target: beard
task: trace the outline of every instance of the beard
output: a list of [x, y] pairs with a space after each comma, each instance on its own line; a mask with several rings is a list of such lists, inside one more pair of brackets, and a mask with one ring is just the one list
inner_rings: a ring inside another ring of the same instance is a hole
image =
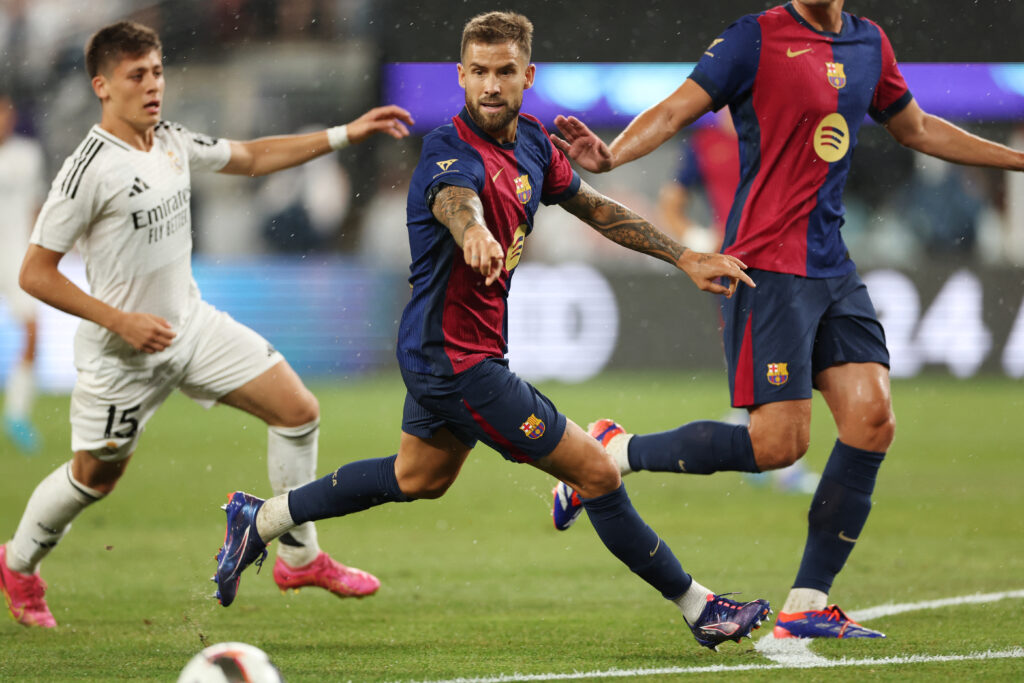
[[[510, 123], [518, 117], [521, 106], [521, 100], [513, 106], [509, 101], [500, 101], [506, 107], [498, 112], [488, 112], [483, 110], [479, 103], [471, 101], [467, 95], [466, 105], [472, 119], [481, 129], [490, 134], [499, 133], [505, 129]], [[499, 101], [489, 101], [488, 104], [497, 104]]]

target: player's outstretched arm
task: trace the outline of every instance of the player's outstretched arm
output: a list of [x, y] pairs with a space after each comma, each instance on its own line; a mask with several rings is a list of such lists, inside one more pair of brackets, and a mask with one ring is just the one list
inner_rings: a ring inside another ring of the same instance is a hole
[[407, 126], [413, 124], [413, 118], [407, 110], [394, 105], [373, 108], [346, 125], [306, 134], [267, 137], [249, 141], [231, 141], [231, 158], [219, 172], [238, 175], [261, 176], [298, 165], [343, 147], [361, 142], [374, 134], [381, 133], [397, 139], [410, 135]]
[[486, 226], [482, 202], [476, 192], [465, 187], [446, 185], [441, 188], [434, 200], [432, 207], [433, 214], [450, 232], [456, 243], [463, 251], [465, 263], [476, 272], [485, 277], [485, 285], [489, 286], [497, 280], [501, 273], [504, 263], [504, 253], [502, 248]]
[[909, 104], [885, 123], [886, 128], [895, 139], [903, 145], [920, 152], [952, 162], [969, 165], [992, 167], [1020, 171], [1024, 170], [1024, 153], [1006, 146], [972, 134], [939, 117], [924, 112], [914, 99]]
[[[576, 216], [615, 243], [665, 261], [684, 271], [701, 290], [731, 296], [739, 281], [755, 287], [754, 283], [744, 271], [746, 265], [731, 255], [699, 253], [685, 248], [660, 231], [648, 221], [628, 208], [596, 191], [585, 182], [581, 182], [579, 192], [572, 198], [560, 204], [562, 208]], [[716, 281], [722, 277], [729, 278], [730, 284], [727, 288]]]
[[26, 252], [19, 275], [19, 285], [29, 294], [49, 305], [72, 315], [89, 320], [106, 328], [117, 334], [136, 350], [153, 354], [168, 347], [176, 334], [165, 319], [148, 313], [126, 312], [113, 307], [90, 295], [77, 286], [59, 271], [58, 265], [64, 254], [32, 243]]
[[638, 115], [608, 147], [585, 124], [574, 117], [556, 116], [555, 124], [564, 139], [551, 135], [554, 144], [582, 167], [590, 172], [605, 172], [650, 153], [684, 127], [695, 121], [712, 108], [712, 98], [694, 81], [688, 78], [679, 88], [662, 101]]

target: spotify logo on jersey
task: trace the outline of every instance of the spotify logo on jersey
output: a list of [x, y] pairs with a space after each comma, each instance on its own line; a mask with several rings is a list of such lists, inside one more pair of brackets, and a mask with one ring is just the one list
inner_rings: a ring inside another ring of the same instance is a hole
[[814, 134], [814, 148], [819, 157], [829, 163], [836, 162], [844, 157], [849, 148], [849, 129], [846, 121], [840, 113], [833, 113], [826, 116], [818, 125]]

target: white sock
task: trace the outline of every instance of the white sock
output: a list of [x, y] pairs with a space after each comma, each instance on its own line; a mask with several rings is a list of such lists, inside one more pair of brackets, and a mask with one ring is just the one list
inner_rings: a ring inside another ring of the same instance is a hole
[[16, 420], [22, 420], [30, 418], [35, 392], [35, 381], [33, 364], [23, 360], [12, 368], [5, 387], [4, 412], [4, 417]]
[[35, 574], [40, 562], [70, 529], [71, 521], [87, 506], [103, 497], [102, 493], [73, 480], [71, 473], [71, 462], [60, 466], [37, 485], [28, 502], [14, 537], [7, 545], [7, 565], [9, 569], [25, 574]]
[[827, 606], [828, 594], [815, 589], [805, 588], [792, 588], [780, 612], [787, 613], [803, 612], [810, 610], [822, 610]]
[[[294, 533], [296, 528], [291, 516], [288, 504], [288, 494], [286, 493], [266, 500], [256, 516], [256, 530], [262, 540], [268, 544], [273, 540], [287, 533]], [[305, 566], [301, 564], [291, 566]]]
[[681, 596], [674, 601], [680, 609], [687, 623], [692, 624], [696, 622], [705, 608], [709, 599], [714, 593], [694, 580], [689, 589]]
[[[268, 469], [270, 481], [274, 494], [278, 496], [314, 480], [316, 475], [319, 427], [319, 419], [297, 427], [268, 427]], [[278, 533], [281, 537], [277, 551], [278, 556], [291, 567], [302, 567], [313, 561], [320, 552], [315, 525], [310, 521], [299, 526]]]
[[620, 470], [620, 475], [631, 474], [632, 470], [629, 465], [628, 454], [628, 444], [634, 435], [623, 432], [611, 438], [605, 448], [606, 452], [610, 455]]

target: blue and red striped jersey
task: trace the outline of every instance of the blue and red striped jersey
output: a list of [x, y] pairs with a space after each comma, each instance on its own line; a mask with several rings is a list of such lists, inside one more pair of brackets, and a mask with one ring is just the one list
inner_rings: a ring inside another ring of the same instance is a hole
[[726, 226], [723, 252], [735, 255], [752, 268], [811, 277], [828, 277], [846, 274], [855, 268], [840, 234], [844, 213], [842, 196], [860, 126], [868, 114], [881, 123], [904, 109], [912, 97], [900, 72], [890, 42], [879, 25], [844, 12], [839, 33], [817, 31], [789, 4], [744, 17], [727, 28], [706, 50], [690, 77], [711, 96], [715, 111], [728, 104], [739, 136], [740, 180]]
[[[507, 350], [507, 301], [512, 275], [522, 255], [526, 237], [533, 231], [534, 216], [540, 205], [564, 202], [577, 194], [581, 182], [565, 155], [555, 148], [542, 124], [526, 113], [519, 116], [515, 142], [500, 144], [475, 124], [465, 108], [451, 123], [435, 129], [425, 136], [419, 162], [412, 176], [407, 203], [407, 223], [411, 252], [411, 299], [403, 313], [399, 330], [397, 355], [400, 366], [410, 371], [441, 376], [460, 373], [486, 358], [503, 357]], [[447, 228], [434, 217], [431, 208], [433, 197], [443, 185], [466, 187], [477, 193], [483, 205], [486, 225], [505, 252], [505, 266], [498, 280], [490, 286], [464, 262], [463, 255]]]

